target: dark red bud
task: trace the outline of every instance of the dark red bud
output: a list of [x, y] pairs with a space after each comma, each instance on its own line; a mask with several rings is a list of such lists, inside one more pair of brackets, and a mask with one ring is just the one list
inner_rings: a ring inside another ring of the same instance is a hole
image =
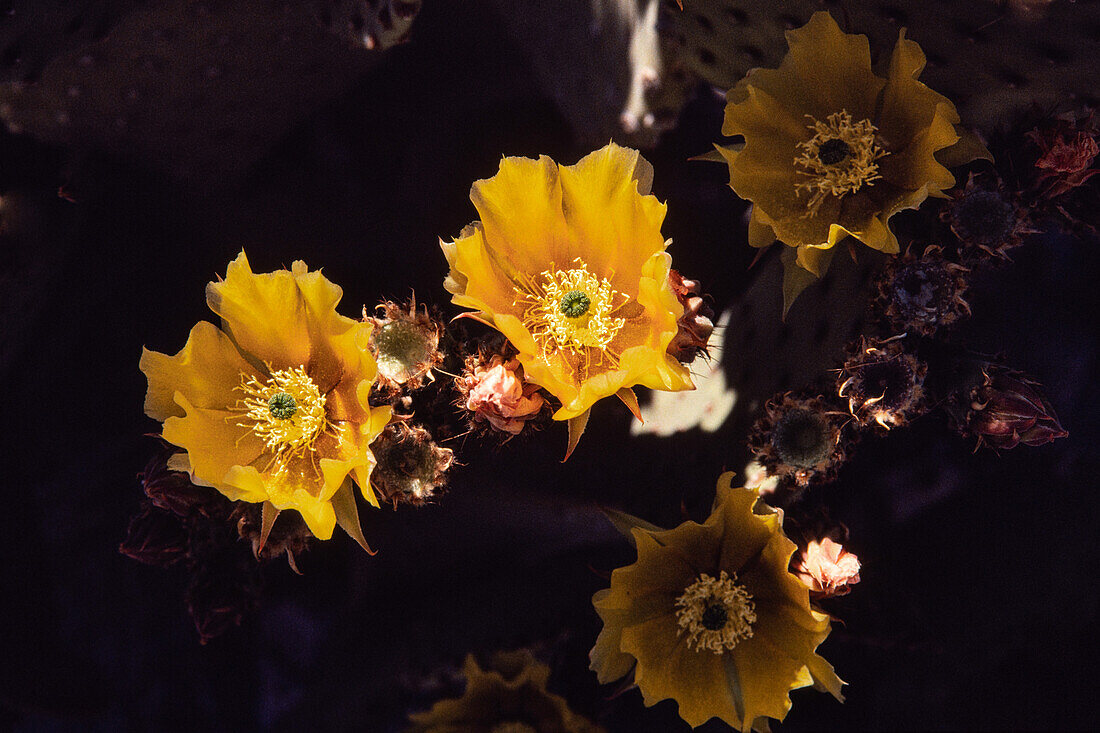
[[143, 502], [142, 510], [132, 518], [128, 528], [126, 539], [120, 544], [119, 551], [130, 558], [150, 565], [169, 566], [186, 557], [188, 538], [186, 530], [178, 518], [166, 511], [155, 506], [150, 502]]
[[996, 448], [1011, 449], [1022, 443], [1031, 446], [1038, 446], [1068, 435], [1059, 423], [1054, 410], [1037, 389], [1038, 385], [1019, 374], [994, 365], [985, 371], [985, 383], [976, 390], [967, 422], [970, 431]]

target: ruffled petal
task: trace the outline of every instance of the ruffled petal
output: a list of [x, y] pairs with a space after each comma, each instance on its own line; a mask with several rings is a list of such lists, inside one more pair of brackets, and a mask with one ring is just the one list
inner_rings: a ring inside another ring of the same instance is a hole
[[[575, 245], [573, 256], [581, 259], [592, 272], [598, 272], [608, 279], [615, 289], [631, 297], [635, 295], [643, 264], [652, 255], [665, 249], [665, 241], [660, 232], [667, 206], [648, 194], [648, 184], [643, 192], [639, 177], [644, 182], [652, 180], [652, 166], [634, 150], [610, 144], [582, 158], [576, 165], [559, 167], [563, 212]], [[569, 262], [556, 262], [560, 268]]]
[[603, 602], [610, 593], [610, 589], [603, 589], [593, 596], [593, 604], [603, 623], [603, 627], [590, 654], [590, 668], [597, 673], [598, 682], [606, 684], [622, 677], [629, 673], [635, 664], [635, 658], [621, 650], [621, 639], [625, 613], [622, 609], [606, 608]]
[[260, 360], [273, 364], [277, 368], [304, 366], [309, 363], [311, 348], [305, 303], [294, 277], [290, 271], [284, 270], [262, 274], [253, 274], [246, 254], [242, 251], [228, 267], [224, 281], [208, 283], [206, 293], [208, 306], [222, 318], [225, 329], [244, 352]]
[[651, 706], [664, 699], [672, 698], [678, 703], [680, 716], [691, 726], [696, 727], [715, 716], [736, 727], [741, 727], [740, 690], [732, 686], [722, 656], [708, 651], [700, 651], [690, 648], [679, 632], [675, 615], [668, 614], [625, 629], [622, 634], [622, 649], [638, 659], [633, 676], [642, 693], [645, 705]]
[[[557, 164], [545, 155], [536, 160], [518, 157], [507, 157], [502, 160], [497, 174], [491, 178], [477, 181], [472, 186], [470, 197], [479, 214], [487, 245], [486, 254], [508, 279], [520, 282], [525, 275], [537, 274], [547, 269], [550, 262], [563, 267], [575, 257], [574, 236], [568, 231], [562, 209], [562, 188]], [[467, 270], [467, 277], [473, 277], [475, 273]]]
[[267, 495], [237, 492], [223, 481], [231, 467], [251, 464], [265, 450], [262, 441], [249, 429], [238, 424], [242, 417], [225, 410], [198, 407], [192, 404], [183, 393], [176, 392], [176, 401], [186, 414], [182, 417], [170, 417], [165, 420], [162, 434], [165, 440], [186, 450], [193, 480], [197, 484], [216, 488], [232, 500], [263, 501]]
[[241, 355], [231, 340], [215, 326], [207, 322], [199, 322], [192, 329], [185, 346], [176, 354], [171, 356], [144, 349], [138, 366], [148, 379], [148, 390], [145, 402], [145, 413], [161, 422], [170, 416], [182, 417], [186, 411], [175, 399], [176, 392], [181, 393], [191, 405], [209, 409], [223, 409], [237, 401], [233, 390], [241, 384], [242, 376], [254, 376], [258, 373]]
[[[294, 510], [299, 512], [311, 533], [321, 540], [330, 540], [336, 523], [335, 512], [330, 501], [323, 500], [312, 493], [316, 488], [315, 477], [303, 477], [292, 474], [282, 481], [276, 482], [262, 473], [254, 466], [237, 466], [231, 468], [225, 475], [223, 493], [234, 492], [242, 496], [257, 496], [263, 494], [279, 511]], [[258, 501], [254, 499], [241, 499], [247, 501]]]
[[[801, 120], [807, 115], [822, 121], [830, 114], [846, 109], [856, 119], [873, 117], [877, 98], [884, 82], [872, 72], [868, 38], [860, 34], [845, 34], [828, 12], [818, 11], [801, 28], [785, 31], [789, 50], [778, 69], [752, 69], [742, 84], [764, 91], [783, 101], [789, 111], [786, 115]], [[741, 134], [724, 126], [723, 135]]]
[[[803, 662], [789, 656], [763, 636], [755, 636], [738, 643], [730, 653], [726, 665], [737, 674], [743, 695], [746, 721], [765, 716], [780, 720], [784, 719], [792, 704], [789, 696], [790, 690], [812, 685], [812, 677]], [[752, 725], [743, 725], [742, 729], [747, 733]]]

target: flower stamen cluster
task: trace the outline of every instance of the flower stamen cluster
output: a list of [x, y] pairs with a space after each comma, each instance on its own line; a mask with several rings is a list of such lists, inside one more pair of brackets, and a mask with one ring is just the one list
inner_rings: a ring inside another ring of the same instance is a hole
[[696, 581], [687, 587], [682, 595], [675, 601], [677, 621], [681, 634], [688, 633], [687, 645], [696, 650], [708, 650], [717, 654], [733, 649], [739, 641], [753, 636], [752, 624], [757, 620], [752, 597], [745, 588], [737, 583], [736, 573], [732, 576], [723, 570], [717, 579], [705, 573], [701, 573]]
[[867, 118], [854, 123], [846, 109], [827, 116], [827, 121], [823, 122], [807, 115], [813, 121], [808, 127], [814, 134], [810, 139], [799, 144], [794, 162], [802, 174], [811, 178], [796, 185], [796, 190], [810, 192], [811, 196], [808, 205], [808, 216], [817, 211], [826, 196], [840, 196], [857, 191], [865, 185], [882, 178], [876, 161], [886, 154], [876, 141], [877, 128]]
[[530, 281], [525, 289], [516, 288], [517, 298], [529, 304], [524, 313], [523, 325], [528, 328], [547, 357], [556, 350], [564, 349], [583, 356], [586, 370], [594, 354], [601, 361], [606, 358], [614, 364], [616, 356], [609, 351], [610, 344], [625, 323], [625, 319], [612, 317], [612, 313], [627, 302], [625, 296], [612, 288], [607, 279], [599, 279], [589, 271], [582, 259], [576, 258], [572, 270], [557, 270], [552, 263], [551, 268]]
[[285, 471], [289, 461], [313, 449], [314, 443], [326, 427], [325, 398], [302, 366], [288, 369], [271, 371], [270, 377], [263, 382], [251, 375], [241, 375], [241, 385], [234, 389], [245, 393], [235, 406], [245, 421], [236, 424], [248, 429], [259, 437], [272, 454], [272, 465], [276, 466], [276, 474]]

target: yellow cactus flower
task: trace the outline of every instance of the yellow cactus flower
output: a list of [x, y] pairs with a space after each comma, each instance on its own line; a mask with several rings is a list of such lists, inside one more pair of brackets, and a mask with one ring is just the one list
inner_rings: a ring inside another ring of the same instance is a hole
[[638, 555], [636, 563], [612, 572], [611, 587], [595, 594], [592, 601], [605, 626], [589, 656], [601, 684], [632, 674], [647, 707], [669, 697], [678, 703], [680, 716], [695, 728], [715, 716], [741, 731], [767, 729], [767, 718], [783, 719], [791, 706], [789, 691], [812, 684], [842, 700], [841, 683], [830, 664], [814, 651], [830, 632], [829, 617], [811, 608], [808, 589], [787, 569], [796, 547], [781, 531], [779, 514], [761, 501], [755, 490], [731, 487], [732, 471], [720, 476], [714, 510], [703, 524], [688, 521], [666, 531], [621, 514], [612, 517], [620, 528], [630, 530]]
[[471, 654], [466, 657], [463, 674], [467, 682], [465, 693], [460, 698], [440, 700], [428, 711], [413, 714], [409, 717], [413, 724], [405, 733], [534, 733], [544, 731], [559, 733], [604, 733], [602, 729], [571, 710], [565, 699], [546, 690], [551, 670], [548, 666], [537, 661], [528, 650], [521, 650], [495, 653], [487, 667], [483, 670]]
[[667, 207], [649, 194], [653, 168], [636, 151], [610, 144], [570, 166], [559, 166], [551, 159], [504, 158], [495, 177], [475, 182], [470, 196], [481, 218], [466, 227], [454, 242], [440, 242], [451, 269], [444, 283], [455, 304], [477, 311], [471, 315], [503, 333], [516, 348], [527, 380], [543, 387], [562, 403], [553, 418], [570, 421], [572, 445], [594, 402], [616, 394], [637, 414], [637, 401], [630, 387], [637, 385], [672, 391], [694, 388], [687, 369], [667, 352], [683, 310], [669, 282], [671, 260], [660, 230]]
[[826, 272], [836, 243], [849, 235], [878, 251], [897, 254], [900, 243], [889, 227], [889, 219], [902, 209], [916, 208], [929, 196], [939, 197], [956, 182], [947, 167], [990, 155], [978, 140], [957, 125], [961, 121], [953, 103], [917, 80], [926, 62], [920, 46], [900, 33], [884, 78], [873, 72], [867, 36], [843, 33], [828, 12], [819, 11], [802, 28], [787, 31], [789, 51], [778, 69], [754, 69], [728, 93], [722, 134], [743, 137], [744, 146], [717, 147], [729, 168], [731, 188], [742, 198], [753, 202], [749, 225], [749, 244], [762, 248], [779, 240], [792, 249], [785, 251], [784, 312], [802, 289]]
[[173, 356], [144, 349], [139, 366], [149, 380], [144, 412], [163, 423], [163, 439], [184, 449], [170, 467], [189, 472], [194, 483], [213, 487], [233, 501], [263, 502], [267, 531], [279, 510], [297, 510], [315, 537], [329, 539], [337, 522], [364, 546], [351, 486], [354, 481], [370, 504], [379, 505], [368, 481], [375, 462], [369, 446], [390, 419], [390, 408], [371, 408], [367, 400], [377, 369], [368, 347], [372, 325], [339, 315], [335, 309], [343, 291], [317, 271], [310, 272], [302, 261], [293, 262], [292, 269], [254, 275], [244, 251], [228, 267], [226, 279], [207, 284], [207, 305], [221, 318], [222, 329], [204, 320], [194, 326], [183, 349]]

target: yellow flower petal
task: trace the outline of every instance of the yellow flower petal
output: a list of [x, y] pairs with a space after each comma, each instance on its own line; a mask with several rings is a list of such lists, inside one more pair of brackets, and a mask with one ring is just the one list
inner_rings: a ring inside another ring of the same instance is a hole
[[[330, 501], [323, 500], [311, 493], [316, 487], [315, 483], [293, 475], [284, 482], [273, 483], [270, 477], [264, 475], [253, 466], [236, 465], [229, 469], [224, 479], [224, 485], [230, 491], [238, 492], [242, 500], [249, 501], [243, 497], [261, 495], [279, 510], [293, 509], [299, 512], [311, 533], [321, 540], [327, 540], [331, 538], [336, 521], [335, 512]], [[224, 493], [228, 491], [219, 487]]]
[[[753, 69], [746, 77], [745, 84], [759, 89], [783, 101], [791, 117], [801, 120], [806, 114], [824, 120], [823, 113], [847, 109], [857, 120], [874, 115], [876, 98], [884, 82], [872, 72], [869, 43], [865, 35], [845, 34], [828, 12], [818, 11], [801, 28], [785, 31], [789, 50], [778, 69]], [[723, 135], [742, 134], [723, 127]]]
[[593, 598], [593, 604], [605, 625], [590, 653], [591, 667], [596, 670], [598, 679], [601, 684], [606, 684], [627, 675], [634, 666], [635, 658], [621, 649], [621, 633], [624, 626], [624, 610], [604, 607], [604, 602], [611, 592], [609, 588], [596, 592]]
[[292, 273], [285, 270], [259, 275], [253, 274], [244, 251], [228, 266], [226, 278], [222, 281], [209, 283], [206, 291], [208, 306], [222, 318], [224, 327], [241, 349], [263, 361], [270, 362], [278, 368], [308, 364], [312, 350], [306, 311], [300, 290]]
[[257, 435], [238, 424], [241, 420], [240, 416], [225, 410], [196, 407], [180, 392], [176, 392], [176, 400], [185, 413], [184, 417], [170, 417], [165, 420], [162, 434], [165, 440], [187, 451], [193, 481], [197, 484], [216, 488], [232, 500], [256, 502], [264, 500], [266, 495], [236, 491], [224, 483], [224, 477], [233, 466], [251, 464], [263, 453], [264, 445]]
[[[593, 272], [610, 273], [609, 280], [615, 289], [628, 295], [634, 295], [644, 262], [651, 256], [664, 250], [665, 241], [660, 231], [667, 207], [648, 194], [648, 183], [652, 178], [652, 166], [634, 150], [610, 144], [582, 158], [576, 165], [559, 167], [563, 212], [571, 235], [579, 242], [576, 250]], [[648, 182], [644, 186], [638, 183], [638, 175]]]
[[171, 356], [143, 349], [139, 368], [146, 376], [149, 384], [145, 404], [145, 413], [161, 422], [170, 416], [184, 416], [185, 410], [175, 399], [176, 392], [181, 393], [189, 403], [199, 407], [213, 409], [225, 407], [224, 396], [240, 383], [241, 375], [256, 375], [256, 371], [242, 356], [234, 344], [224, 333], [208, 322], [199, 322], [192, 329], [185, 346], [176, 354]]
[[562, 209], [562, 190], [557, 164], [545, 155], [536, 160], [518, 157], [507, 157], [502, 160], [497, 174], [491, 178], [474, 182], [469, 196], [479, 214], [485, 240], [491, 244], [484, 251], [494, 267], [509, 280], [521, 279], [524, 274], [536, 274], [547, 269], [547, 262], [565, 266], [576, 256], [575, 237], [567, 228]]
[[[745, 703], [744, 720], [751, 721], [758, 717], [768, 717], [782, 720], [791, 708], [790, 690], [812, 685], [813, 681], [807, 668], [800, 659], [793, 658], [784, 653], [764, 637], [754, 637], [735, 647], [726, 663], [736, 671]], [[743, 731], [750, 731], [750, 725], [741, 725]]]
[[748, 243], [755, 248], [760, 248], [770, 246], [776, 242], [775, 223], [755, 205], [750, 208], [750, 218], [748, 224]]
[[634, 674], [646, 705], [651, 706], [664, 699], [673, 698], [678, 703], [680, 716], [691, 726], [698, 727], [713, 717], [718, 717], [734, 727], [741, 728], [743, 712], [739, 709], [743, 699], [733, 679], [726, 672], [726, 664], [722, 656], [705, 651], [701, 652], [690, 648], [679, 634], [675, 616], [670, 613], [624, 630], [622, 636], [622, 649], [639, 659]]

